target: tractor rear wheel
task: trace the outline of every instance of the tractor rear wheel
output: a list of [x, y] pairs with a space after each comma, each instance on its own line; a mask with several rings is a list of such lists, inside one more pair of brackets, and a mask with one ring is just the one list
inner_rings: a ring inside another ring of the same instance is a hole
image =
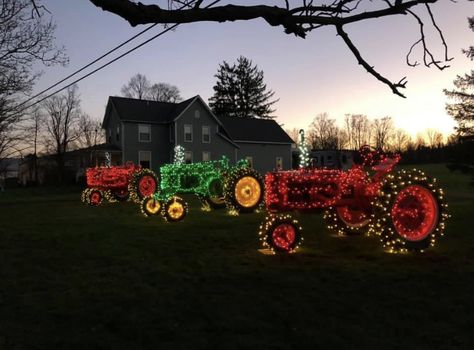
[[143, 198], [153, 195], [158, 189], [158, 178], [156, 174], [152, 170], [148, 169], [141, 169], [133, 174], [128, 187], [128, 191], [133, 201], [140, 203]]
[[388, 176], [383, 185], [382, 194], [377, 204], [377, 210], [381, 213], [373, 226], [375, 232], [381, 235], [382, 241], [385, 247], [392, 252], [415, 251], [422, 251], [434, 245], [437, 239], [444, 234], [445, 221], [449, 216], [446, 205], [443, 200], [443, 190], [436, 185], [436, 180], [430, 178], [420, 171], [414, 170], [412, 171], [402, 171], [397, 174]]
[[260, 227], [259, 235], [264, 247], [268, 248], [277, 253], [292, 253], [298, 248], [302, 240], [301, 233], [301, 228], [297, 220], [293, 218], [290, 214], [270, 214], [265, 219], [265, 220]]
[[264, 183], [262, 178], [258, 172], [251, 168], [240, 168], [229, 175], [225, 182], [224, 189], [224, 196], [226, 204], [229, 210], [234, 210], [239, 213], [250, 213], [255, 211], [263, 204], [264, 196]]

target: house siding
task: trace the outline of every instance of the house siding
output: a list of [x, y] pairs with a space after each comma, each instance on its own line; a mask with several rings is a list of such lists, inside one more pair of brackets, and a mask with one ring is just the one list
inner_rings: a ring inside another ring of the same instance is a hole
[[[177, 144], [181, 145], [188, 151], [193, 151], [193, 162], [202, 162], [202, 153], [206, 151], [211, 153], [211, 160], [216, 160], [224, 156], [228, 157], [232, 164], [235, 163], [235, 151], [236, 147], [234, 145], [217, 134], [218, 128], [218, 123], [205, 107], [202, 104], [199, 100], [195, 100], [189, 107], [176, 121], [177, 139]], [[193, 125], [193, 133], [192, 142], [184, 142], [184, 125]], [[202, 126], [210, 126], [210, 143], [202, 143]], [[195, 117], [197, 110], [199, 113], [199, 118]]]
[[284, 170], [291, 169], [292, 165], [291, 146], [290, 144], [267, 144], [239, 142], [237, 142], [240, 148], [237, 153], [239, 159], [244, 159], [248, 156], [252, 157], [253, 161], [253, 167], [262, 174], [276, 169], [276, 157], [282, 157], [282, 169]]
[[132, 161], [136, 164], [139, 164], [139, 151], [151, 151], [151, 169], [158, 173], [160, 166], [169, 162], [169, 156], [171, 148], [168, 124], [151, 124], [143, 123], [151, 126], [151, 142], [139, 142], [138, 133], [138, 123], [124, 122], [125, 148], [124, 146], [123, 155], [124, 161]]
[[[108, 120], [107, 125], [105, 129], [106, 133], [106, 142], [113, 145], [118, 147], [121, 148], [122, 144], [123, 131], [122, 128], [122, 123], [119, 118], [114, 108], [110, 108]], [[116, 134], [117, 126], [120, 126], [119, 140], [117, 140]]]

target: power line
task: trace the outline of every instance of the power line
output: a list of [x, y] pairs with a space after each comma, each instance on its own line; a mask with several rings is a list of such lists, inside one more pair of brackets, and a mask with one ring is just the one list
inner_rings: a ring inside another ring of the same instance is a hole
[[[77, 83], [94, 74], [98, 71], [104, 68], [127, 55], [145, 45], [155, 39], [174, 29], [180, 25], [178, 24], [174, 24], [138, 45], [90, 72], [87, 74], [75, 80], [71, 83], [38, 100], [31, 104], [12, 114], [19, 114], [28, 109], [51, 97], [60, 92]], [[152, 25], [112, 50], [80, 69], [53, 85], [39, 93], [15, 107], [15, 109], [25, 104], [29, 101], [45, 92], [50, 90], [61, 83], [85, 69], [116, 50], [132, 40], [150, 29], [158, 24], [158, 22]], [[215, 1], [203, 8], [208, 8], [214, 5], [221, 0], [215, 0]], [[188, 5], [184, 5], [178, 9], [178, 10], [183, 8]]]
[[84, 70], [117, 50], [133, 40], [156, 26], [159, 23], [155, 23], [127, 40], [99, 57], [66, 77], [52, 85], [46, 89], [45, 89], [16, 106], [16, 108], [20, 107], [25, 104], [55, 87], [60, 84], [72, 77], [76, 75]]

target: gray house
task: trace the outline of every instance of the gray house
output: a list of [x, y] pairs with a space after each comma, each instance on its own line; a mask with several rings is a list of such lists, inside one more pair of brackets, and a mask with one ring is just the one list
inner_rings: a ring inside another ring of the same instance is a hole
[[283, 129], [273, 120], [267, 120], [247, 118], [217, 118], [198, 94], [197, 96], [179, 103], [169, 103], [117, 97], [109, 97], [102, 126], [105, 130], [107, 143], [115, 146], [122, 151], [111, 159], [116, 164], [132, 161], [157, 172], [161, 165], [172, 162], [174, 146], [179, 145], [185, 147], [185, 157], [187, 162], [198, 162], [219, 159], [223, 156], [227, 156], [232, 164], [241, 159], [247, 159], [256, 170], [262, 173], [276, 169], [291, 169], [291, 146], [293, 142]]

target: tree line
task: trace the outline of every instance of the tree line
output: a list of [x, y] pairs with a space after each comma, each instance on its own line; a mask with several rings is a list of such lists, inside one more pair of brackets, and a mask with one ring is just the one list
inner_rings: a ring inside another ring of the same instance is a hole
[[[321, 113], [316, 115], [310, 125], [305, 131], [306, 141], [312, 149], [342, 150], [341, 149], [357, 150], [364, 145], [368, 145], [388, 151], [403, 152], [409, 150], [416, 150], [424, 147], [433, 148], [439, 148], [447, 144], [458, 142], [455, 135], [445, 138], [442, 133], [434, 129], [427, 129], [422, 133], [420, 133], [414, 138], [404, 130], [396, 127], [391, 117], [387, 116], [379, 118], [371, 119], [367, 116], [362, 114], [345, 114], [343, 121], [339, 126], [336, 119], [332, 118], [326, 113]], [[299, 142], [299, 133], [300, 129], [295, 128], [286, 130], [290, 137], [297, 143]]]

